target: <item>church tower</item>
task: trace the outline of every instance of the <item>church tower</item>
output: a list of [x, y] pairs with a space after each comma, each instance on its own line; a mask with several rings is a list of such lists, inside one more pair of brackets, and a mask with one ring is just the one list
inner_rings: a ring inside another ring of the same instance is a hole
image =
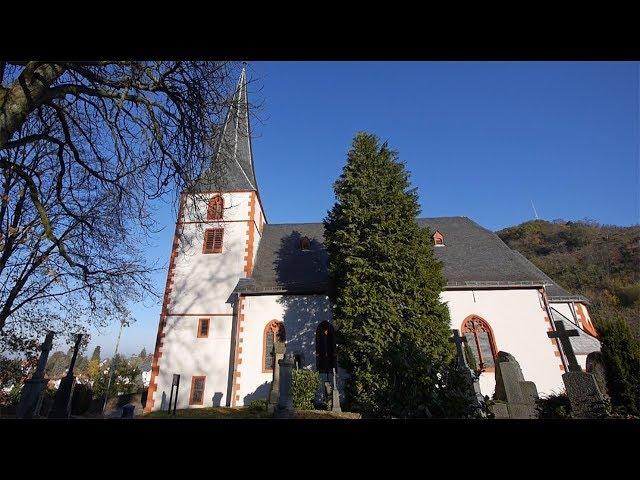
[[237, 333], [234, 326], [237, 314], [232, 292], [240, 279], [251, 277], [257, 249], [266, 220], [258, 191], [252, 153], [247, 91], [246, 72], [243, 68], [224, 123], [217, 141], [216, 153], [210, 165], [192, 189], [181, 194], [180, 202], [158, 330], [145, 412], [167, 408], [174, 374], [180, 374], [180, 391], [177, 408], [218, 405], [230, 405]]

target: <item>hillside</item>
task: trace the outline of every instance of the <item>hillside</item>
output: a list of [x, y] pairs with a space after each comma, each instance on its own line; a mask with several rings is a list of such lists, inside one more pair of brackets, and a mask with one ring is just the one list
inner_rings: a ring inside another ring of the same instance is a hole
[[563, 287], [573, 293], [581, 293], [591, 300], [590, 312], [595, 322], [616, 316], [624, 318], [639, 332], [640, 328], [640, 226], [624, 227], [600, 225], [593, 222], [576, 222], [557, 220], [552, 222], [536, 220], [496, 232], [504, 242], [512, 248], [520, 252]]

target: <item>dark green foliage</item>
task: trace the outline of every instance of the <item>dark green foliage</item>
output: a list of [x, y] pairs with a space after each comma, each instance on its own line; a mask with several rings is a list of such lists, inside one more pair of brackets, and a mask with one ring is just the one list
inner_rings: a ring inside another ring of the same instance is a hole
[[465, 343], [464, 346], [464, 354], [468, 365], [471, 370], [476, 371], [478, 370], [476, 359], [471, 349], [467, 343]]
[[291, 391], [293, 403], [293, 407], [297, 410], [311, 410], [315, 408], [313, 402], [319, 383], [319, 375], [317, 371], [305, 369], [297, 369], [293, 371], [292, 378], [292, 384]]
[[45, 369], [46, 376], [49, 378], [56, 378], [65, 375], [70, 364], [70, 357], [62, 351], [57, 351], [49, 356]]
[[140, 353], [139, 352], [139, 356], [141, 359], [145, 359], [147, 356], [146, 348], [143, 347]]
[[76, 415], [81, 415], [85, 413], [89, 408], [92, 398], [92, 389], [88, 385], [77, 383], [74, 387], [73, 392], [71, 408], [71, 414]]
[[618, 410], [623, 409], [628, 415], [640, 416], [640, 343], [634, 335], [629, 325], [621, 319], [616, 319], [599, 323], [602, 344], [601, 351], [606, 373], [607, 387], [613, 408]]
[[118, 395], [135, 393], [139, 390], [140, 385], [137, 381], [140, 376], [140, 371], [136, 365], [132, 364], [117, 354], [112, 361], [112, 366], [108, 369], [101, 371], [96, 379], [94, 379], [93, 390], [93, 394], [96, 399], [104, 396], [110, 375], [113, 369], [113, 375], [109, 390], [109, 397]]
[[440, 379], [432, 402], [429, 409], [430, 415], [435, 417], [458, 418], [480, 418], [481, 411], [478, 409], [472, 379], [465, 371], [458, 366], [455, 359], [448, 367], [442, 370]]
[[524, 255], [560, 285], [573, 293], [581, 293], [591, 300], [590, 313], [598, 328], [600, 320], [616, 317], [622, 318], [640, 332], [640, 270], [638, 261], [640, 236], [640, 226], [622, 227], [599, 225], [593, 222], [567, 222], [560, 220], [552, 222], [537, 220], [501, 230], [498, 234], [508, 245]]
[[329, 256], [330, 295], [333, 305], [339, 363], [349, 372], [346, 391], [350, 408], [370, 416], [415, 416], [428, 415], [428, 406], [434, 398], [438, 372], [446, 367], [453, 356], [453, 346], [448, 340], [450, 335], [448, 309], [438, 298], [445, 284], [441, 265], [434, 257], [429, 230], [419, 227], [416, 221], [419, 211], [416, 191], [410, 188], [409, 175], [395, 153], [373, 135], [361, 133], [355, 137], [342, 173], [334, 186], [337, 201], [325, 220], [325, 242]]
[[262, 412], [267, 410], [267, 400], [265, 399], [257, 399], [259, 400], [254, 400], [249, 403], [247, 407], [248, 411], [251, 413], [257, 413]]
[[541, 398], [536, 401], [536, 409], [538, 413], [538, 417], [542, 419], [562, 419], [571, 418], [571, 408], [568, 396], [564, 393], [559, 394], [554, 394]]

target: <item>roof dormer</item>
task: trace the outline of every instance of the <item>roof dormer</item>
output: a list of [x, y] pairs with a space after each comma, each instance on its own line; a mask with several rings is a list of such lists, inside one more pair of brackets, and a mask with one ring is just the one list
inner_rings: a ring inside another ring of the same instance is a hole
[[434, 246], [445, 246], [444, 239], [444, 235], [438, 230], [436, 230], [434, 234], [432, 236]]

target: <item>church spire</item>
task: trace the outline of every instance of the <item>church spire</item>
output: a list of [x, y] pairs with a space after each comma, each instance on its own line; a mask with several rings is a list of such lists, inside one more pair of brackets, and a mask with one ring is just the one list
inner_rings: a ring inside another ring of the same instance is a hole
[[201, 191], [232, 190], [257, 190], [257, 185], [252, 155], [246, 73], [246, 67], [243, 66], [235, 91], [230, 103], [226, 118], [216, 143], [214, 157], [209, 168], [196, 183], [196, 190]]

